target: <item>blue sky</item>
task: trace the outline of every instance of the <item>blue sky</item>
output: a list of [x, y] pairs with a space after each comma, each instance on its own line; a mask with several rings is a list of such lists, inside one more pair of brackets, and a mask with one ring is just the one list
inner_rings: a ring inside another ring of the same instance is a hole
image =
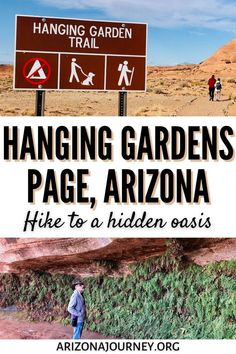
[[148, 51], [148, 65], [172, 65], [184, 63], [198, 63], [205, 59], [221, 46], [236, 37], [236, 0], [135, 0], [23, 0], [1, 0], [0, 24], [1, 28], [0, 35], [0, 63], [13, 63], [14, 37], [14, 30], [15, 14], [22, 14], [48, 16], [94, 19], [115, 20], [135, 22], [147, 22], [149, 26]]

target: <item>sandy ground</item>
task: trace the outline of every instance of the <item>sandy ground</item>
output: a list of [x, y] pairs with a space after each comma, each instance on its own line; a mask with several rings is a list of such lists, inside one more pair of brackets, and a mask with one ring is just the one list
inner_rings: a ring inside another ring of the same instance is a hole
[[191, 102], [189, 102], [177, 111], [177, 115], [182, 116], [216, 116], [220, 115], [223, 116], [227, 116], [229, 113], [229, 104], [231, 103], [230, 99], [226, 96], [222, 96], [220, 100], [221, 101], [213, 101], [213, 102], [206, 99], [206, 97], [198, 97], [194, 98]]
[[[209, 115], [221, 116], [236, 115], [236, 86], [234, 78], [228, 77], [223, 79], [223, 87], [222, 96], [220, 102], [209, 102], [207, 81], [210, 73], [199, 72], [195, 66], [178, 66], [174, 67], [149, 67], [148, 71], [147, 92], [140, 93], [136, 92], [128, 92], [128, 115], [133, 116], [193, 116], [197, 115], [204, 116], [211, 116]], [[118, 115], [118, 92], [96, 92], [62, 91], [58, 92], [52, 91], [47, 91], [45, 103], [45, 116], [101, 116]], [[14, 91], [12, 88], [12, 67], [0, 65], [0, 115], [5, 116], [17, 115], [22, 116], [34, 115], [35, 109], [35, 91]]]
[[[190, 95], [186, 96], [169, 96], [160, 94], [146, 93], [138, 94], [128, 93], [128, 115], [133, 116], [208, 116], [212, 115], [219, 116], [226, 116], [231, 114], [236, 116], [236, 109], [233, 109], [231, 100], [226, 96], [222, 96], [220, 102], [209, 102], [208, 96], [198, 97]], [[67, 92], [63, 93], [47, 92], [46, 97], [45, 116], [52, 116], [118, 116], [118, 94], [112, 93], [94, 93], [92, 96], [91, 93], [75, 93]], [[20, 116], [34, 115], [35, 110], [35, 94], [27, 92], [10, 92], [7, 97], [1, 97], [5, 95], [0, 94], [0, 113], [3, 116], [19, 115]]]
[[[54, 323], [48, 323], [44, 322], [38, 323], [30, 322], [23, 319], [19, 318], [19, 314], [6, 314], [0, 313], [0, 339], [71, 339], [72, 332], [72, 328], [70, 325], [64, 326], [60, 324]], [[104, 339], [108, 337], [106, 337], [100, 334], [91, 332], [85, 330], [82, 335], [82, 339]]]

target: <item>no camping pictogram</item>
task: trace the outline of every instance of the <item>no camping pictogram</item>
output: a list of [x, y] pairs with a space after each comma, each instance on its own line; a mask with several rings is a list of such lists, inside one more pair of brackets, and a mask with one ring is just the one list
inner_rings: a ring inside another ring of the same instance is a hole
[[46, 82], [50, 78], [51, 72], [51, 68], [48, 62], [44, 59], [39, 57], [29, 59], [24, 65], [23, 70], [23, 75], [25, 80], [34, 85], [40, 85]]

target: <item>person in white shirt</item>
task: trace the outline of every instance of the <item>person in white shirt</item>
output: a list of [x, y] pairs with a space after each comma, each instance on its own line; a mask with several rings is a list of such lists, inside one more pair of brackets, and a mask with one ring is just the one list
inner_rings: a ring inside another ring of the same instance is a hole
[[215, 84], [215, 95], [216, 101], [219, 101], [221, 96], [222, 83], [221, 82], [220, 78], [218, 78]]

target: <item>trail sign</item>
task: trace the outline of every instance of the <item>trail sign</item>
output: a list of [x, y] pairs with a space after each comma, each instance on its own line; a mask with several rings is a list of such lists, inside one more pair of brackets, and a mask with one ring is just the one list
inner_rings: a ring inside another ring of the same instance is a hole
[[140, 23], [112, 22], [44, 17], [24, 16], [16, 15], [15, 62], [14, 89], [46, 90], [50, 89], [59, 90], [89, 90], [146, 91], [146, 47], [147, 25]]

